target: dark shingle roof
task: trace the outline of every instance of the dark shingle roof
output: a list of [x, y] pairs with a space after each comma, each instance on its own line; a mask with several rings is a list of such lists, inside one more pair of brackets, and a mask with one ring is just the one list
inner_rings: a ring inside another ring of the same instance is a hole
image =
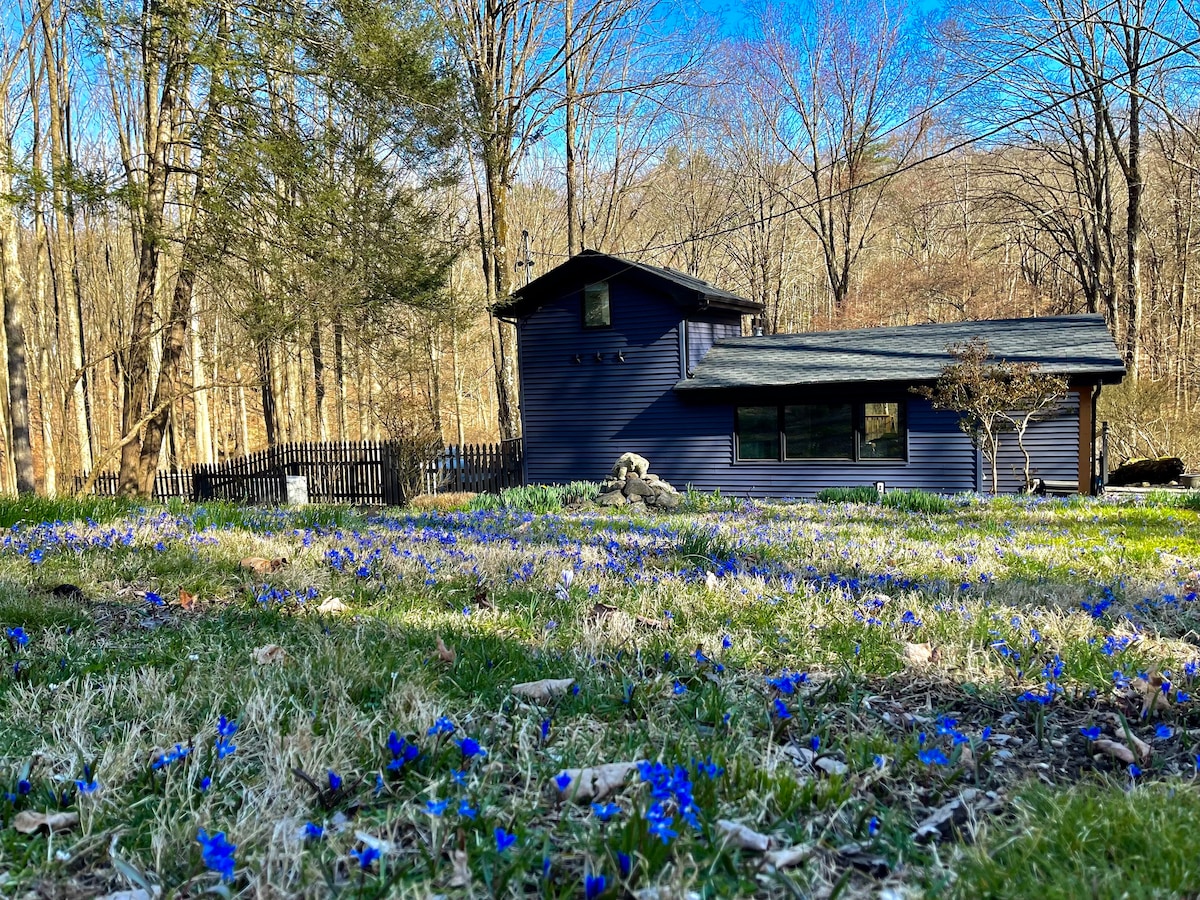
[[700, 279], [675, 270], [638, 262], [593, 250], [584, 250], [515, 291], [508, 301], [497, 306], [496, 311], [501, 316], [519, 318], [531, 313], [544, 304], [559, 298], [567, 291], [580, 289], [581, 284], [627, 275], [653, 279], [661, 286], [676, 294], [689, 305], [700, 307], [709, 306], [751, 314], [762, 310], [761, 304], [739, 296]]
[[830, 383], [910, 382], [933, 381], [952, 359], [946, 347], [978, 337], [987, 341], [993, 356], [1014, 362], [1037, 362], [1042, 372], [1072, 376], [1092, 376], [1101, 381], [1119, 381], [1125, 372], [1124, 364], [1101, 315], [1070, 315], [1051, 317], [963, 322], [735, 338], [719, 341], [696, 368], [693, 377], [677, 383], [676, 390], [697, 391], [757, 387], [782, 387]]

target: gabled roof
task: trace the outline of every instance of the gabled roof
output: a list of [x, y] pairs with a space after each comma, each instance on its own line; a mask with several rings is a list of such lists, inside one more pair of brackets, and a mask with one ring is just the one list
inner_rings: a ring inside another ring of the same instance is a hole
[[578, 290], [581, 285], [625, 276], [652, 281], [656, 287], [671, 295], [684, 306], [697, 309], [710, 308], [750, 314], [762, 311], [762, 305], [719, 288], [705, 281], [675, 270], [638, 262], [593, 250], [584, 250], [578, 254], [514, 291], [510, 299], [496, 307], [497, 315], [507, 318], [521, 318], [570, 291]]
[[1069, 315], [1051, 317], [963, 322], [735, 338], [718, 341], [694, 370], [694, 376], [675, 385], [679, 391], [709, 391], [756, 387], [785, 387], [834, 383], [927, 382], [937, 379], [943, 367], [952, 362], [947, 345], [964, 343], [976, 337], [986, 340], [993, 356], [1013, 362], [1034, 362], [1047, 374], [1086, 376], [1102, 382], [1119, 382], [1125, 373], [1124, 363], [1101, 315]]

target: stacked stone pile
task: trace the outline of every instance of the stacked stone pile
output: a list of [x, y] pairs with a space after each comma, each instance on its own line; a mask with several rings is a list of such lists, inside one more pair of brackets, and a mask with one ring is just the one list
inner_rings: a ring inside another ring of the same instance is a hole
[[673, 486], [649, 471], [649, 463], [644, 457], [633, 453], [625, 453], [617, 461], [602, 485], [596, 503], [604, 507], [641, 506], [661, 510], [671, 510], [677, 508], [682, 501], [680, 494]]

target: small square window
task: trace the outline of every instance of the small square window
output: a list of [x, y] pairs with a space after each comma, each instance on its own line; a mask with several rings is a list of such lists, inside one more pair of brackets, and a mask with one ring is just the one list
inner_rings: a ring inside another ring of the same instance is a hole
[[608, 282], [601, 282], [584, 286], [583, 298], [583, 328], [605, 328], [611, 326], [611, 314]]
[[780, 443], [778, 408], [774, 406], [767, 407], [738, 407], [736, 424], [737, 444], [737, 458], [741, 460], [778, 460]]
[[895, 402], [889, 403], [864, 403], [863, 408], [863, 427], [859, 449], [859, 459], [903, 459], [905, 455], [905, 442], [906, 428], [904, 418], [904, 404]]

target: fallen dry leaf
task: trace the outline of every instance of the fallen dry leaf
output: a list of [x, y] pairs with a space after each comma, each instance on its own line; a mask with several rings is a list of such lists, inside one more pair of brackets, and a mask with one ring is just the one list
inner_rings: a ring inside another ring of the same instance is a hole
[[329, 596], [317, 608], [318, 613], [325, 614], [336, 614], [349, 611], [349, 607], [338, 597]]
[[254, 649], [251, 653], [253, 661], [260, 665], [270, 665], [281, 664], [285, 662], [287, 657], [286, 651], [280, 645], [274, 644], [268, 644], [261, 647]]
[[975, 759], [973, 751], [969, 745], [963, 745], [960, 753], [959, 764], [966, 769], [974, 768], [975, 764]]
[[453, 851], [452, 858], [453, 874], [447, 883], [448, 887], [468, 887], [472, 882], [468, 855], [463, 849]]
[[181, 608], [185, 611], [190, 611], [195, 607], [197, 600], [197, 596], [181, 588], [179, 591], [179, 603]]
[[726, 843], [737, 848], [762, 853], [768, 851], [772, 845], [771, 837], [757, 832], [744, 825], [725, 819], [721, 819], [716, 822], [718, 832], [725, 838]]
[[543, 679], [538, 681], [516, 684], [511, 689], [513, 694], [524, 699], [540, 702], [546, 702], [569, 691], [575, 680], [571, 679]]
[[1103, 753], [1113, 757], [1126, 764], [1130, 764], [1134, 763], [1135, 759], [1133, 752], [1123, 744], [1107, 739], [1098, 739], [1092, 742], [1095, 749]]
[[456, 660], [456, 653], [453, 648], [447, 647], [442, 638], [438, 636], [436, 646], [436, 653], [439, 660], [444, 663], [452, 665]]
[[993, 792], [985, 793], [975, 788], [967, 788], [956, 797], [941, 805], [919, 823], [914, 833], [914, 839], [919, 842], [937, 839], [956, 821], [968, 821], [970, 815], [992, 810], [998, 807], [1001, 801], [999, 796]]
[[241, 560], [240, 564], [242, 568], [252, 571], [257, 574], [268, 574], [276, 571], [284, 567], [288, 564], [287, 558], [283, 557], [271, 559], [260, 557], [248, 557]]
[[1135, 677], [1130, 683], [1133, 689], [1141, 699], [1142, 706], [1139, 714], [1140, 718], [1146, 718], [1152, 713], [1169, 709], [1170, 705], [1169, 699], [1162, 689], [1164, 685], [1164, 680], [1160, 673], [1154, 672], [1149, 674], [1148, 678]]
[[593, 606], [589, 614], [590, 617], [596, 619], [604, 619], [611, 615], [617, 611], [617, 607], [600, 602], [596, 602]]
[[881, 856], [871, 853], [859, 843], [850, 843], [837, 848], [836, 852], [846, 863], [869, 874], [874, 878], [881, 879], [886, 877], [891, 870], [891, 866], [887, 859]]
[[392, 853], [394, 848], [391, 842], [374, 836], [367, 832], [358, 829], [355, 833], [355, 838], [369, 848], [375, 850], [384, 855]]
[[777, 869], [791, 868], [804, 862], [812, 856], [814, 849], [812, 845], [805, 844], [771, 851], [765, 854], [765, 862]]
[[563, 773], [571, 779], [560, 792], [563, 796], [579, 803], [586, 803], [595, 800], [599, 800], [620, 789], [631, 772], [638, 767], [637, 761], [605, 764], [577, 769], [566, 769]]
[[20, 833], [31, 835], [43, 830], [50, 832], [70, 830], [79, 824], [79, 814], [72, 812], [44, 813], [28, 810], [24, 810], [16, 815], [12, 821], [12, 827]]
[[1133, 752], [1144, 760], [1148, 759], [1152, 752], [1151, 746], [1139, 738], [1127, 728], [1127, 723], [1118, 715], [1114, 713], [1108, 713], [1107, 718], [1112, 723], [1117, 737], [1126, 738], [1126, 743]]
[[922, 667], [927, 666], [937, 661], [940, 655], [939, 649], [930, 643], [906, 643], [904, 649], [904, 655], [906, 662], [915, 667]]
[[817, 768], [829, 775], [845, 775], [848, 771], [848, 767], [845, 763], [831, 757], [822, 757], [817, 759], [815, 764]]

